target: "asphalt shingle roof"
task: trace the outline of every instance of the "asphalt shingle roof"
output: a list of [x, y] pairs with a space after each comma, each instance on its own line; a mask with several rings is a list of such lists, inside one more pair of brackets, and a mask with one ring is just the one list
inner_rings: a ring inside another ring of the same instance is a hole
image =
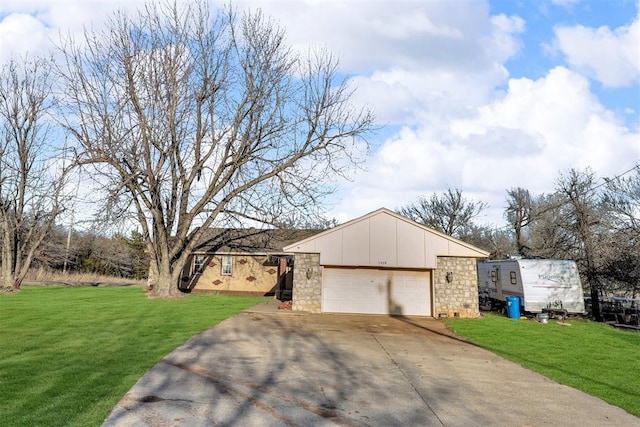
[[267, 253], [276, 252], [283, 252], [283, 248], [291, 244], [307, 238], [322, 231], [322, 230], [278, 229], [231, 229], [213, 228], [205, 231], [195, 251], [201, 253], [232, 252], [245, 253], [250, 252], [263, 252]]

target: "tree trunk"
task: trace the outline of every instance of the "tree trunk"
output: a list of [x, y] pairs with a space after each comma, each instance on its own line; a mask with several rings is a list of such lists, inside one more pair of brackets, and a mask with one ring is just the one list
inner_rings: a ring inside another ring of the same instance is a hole
[[10, 266], [6, 264], [3, 261], [2, 266], [2, 273], [1, 277], [2, 283], [0, 284], [0, 288], [13, 288], [13, 283], [12, 276], [10, 270]]
[[603, 320], [600, 308], [599, 293], [599, 289], [591, 283], [591, 291], [590, 289], [591, 301], [592, 315], [595, 321], [601, 322]]
[[154, 287], [149, 293], [148, 296], [151, 298], [159, 298], [163, 299], [174, 298], [181, 298], [187, 295], [180, 291], [177, 286], [171, 286], [167, 288]]
[[12, 246], [10, 237], [10, 233], [5, 232], [3, 241], [1, 265], [1, 281], [0, 288], [14, 289], [14, 283], [12, 271], [13, 262], [12, 255]]
[[150, 289], [148, 296], [151, 298], [177, 298], [185, 296], [185, 295], [178, 287], [179, 274], [172, 274], [172, 269], [168, 260], [161, 260], [160, 265], [155, 260], [151, 260], [148, 283]]

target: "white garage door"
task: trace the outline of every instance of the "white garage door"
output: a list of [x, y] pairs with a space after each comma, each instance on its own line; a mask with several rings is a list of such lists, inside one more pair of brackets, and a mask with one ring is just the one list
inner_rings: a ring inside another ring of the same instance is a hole
[[431, 316], [430, 271], [409, 271], [364, 269], [323, 268], [322, 312], [339, 313], [384, 314], [405, 315], [422, 315]]

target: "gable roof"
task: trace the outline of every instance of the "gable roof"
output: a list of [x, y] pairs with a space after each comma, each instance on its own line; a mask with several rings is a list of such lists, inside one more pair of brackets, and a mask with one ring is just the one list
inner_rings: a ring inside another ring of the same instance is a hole
[[283, 248], [286, 252], [301, 252], [320, 253], [322, 265], [349, 266], [422, 268], [435, 268], [437, 256], [449, 256], [479, 258], [489, 257], [489, 252], [415, 222], [385, 208], [382, 208], [333, 228], [308, 237]]

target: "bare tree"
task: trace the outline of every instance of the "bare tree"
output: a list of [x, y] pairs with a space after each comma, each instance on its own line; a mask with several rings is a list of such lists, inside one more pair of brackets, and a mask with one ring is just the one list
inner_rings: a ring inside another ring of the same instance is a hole
[[507, 190], [507, 207], [505, 212], [505, 216], [507, 220], [513, 228], [515, 236], [515, 240], [517, 251], [520, 255], [526, 256], [530, 255], [531, 249], [526, 241], [525, 230], [535, 218], [534, 203], [531, 195], [528, 190], [519, 187]]
[[611, 237], [608, 245], [602, 246], [602, 253], [603, 261], [602, 272], [603, 278], [606, 282], [603, 287], [609, 293], [616, 296], [624, 296], [634, 298], [640, 297], [640, 240], [638, 234], [633, 234], [627, 231], [612, 230]]
[[614, 220], [614, 224], [617, 229], [631, 231], [636, 234], [640, 235], [640, 165], [636, 165], [632, 170], [625, 172], [636, 172], [630, 176], [621, 176], [610, 179], [606, 179], [605, 202], [613, 214]]
[[[605, 271], [607, 278], [614, 281], [617, 286], [617, 293], [631, 296], [635, 298], [640, 292], [640, 164], [636, 166], [621, 176], [606, 180], [604, 200], [612, 219], [611, 242], [603, 249], [606, 258]], [[623, 176], [630, 172], [635, 172], [629, 176]]]
[[494, 228], [484, 225], [472, 225], [462, 238], [466, 242], [490, 252], [489, 259], [504, 259], [513, 252], [513, 236], [509, 231], [503, 228]]
[[574, 259], [578, 262], [581, 272], [584, 276], [590, 289], [592, 305], [592, 315], [597, 320], [601, 320], [599, 300], [602, 284], [602, 272], [603, 258], [601, 252], [602, 242], [606, 243], [610, 229], [606, 221], [600, 197], [596, 193], [596, 177], [594, 172], [589, 169], [582, 171], [572, 169], [567, 173], [560, 176], [556, 183], [557, 193], [564, 198], [565, 202], [562, 207], [563, 215], [562, 227], [573, 237], [575, 252]]
[[536, 214], [535, 220], [531, 221], [528, 226], [530, 237], [529, 242], [531, 246], [527, 256], [539, 258], [574, 259], [576, 248], [576, 241], [572, 232], [569, 231], [565, 225], [567, 212], [565, 208], [566, 202], [566, 198], [558, 193], [542, 194], [535, 198]]
[[95, 166], [94, 175], [104, 184], [112, 212], [133, 212], [145, 235], [150, 262], [150, 282], [153, 296], [177, 296], [181, 270], [206, 229], [232, 217], [266, 223], [276, 223], [279, 215], [291, 210], [313, 213], [322, 206], [322, 195], [331, 190], [326, 177], [347, 174], [366, 145], [363, 138], [372, 128], [374, 118], [368, 110], [350, 106], [351, 93], [345, 81], [337, 79], [337, 61], [325, 51], [311, 51], [304, 57], [285, 44], [285, 32], [258, 12], [248, 12], [239, 17], [230, 7], [214, 13], [202, 2], [150, 4], [133, 16], [121, 12], [114, 14], [106, 31], [87, 31], [83, 41], [64, 40], [60, 47], [67, 61], [60, 70], [70, 100], [67, 126], [78, 142], [77, 157], [79, 164]]
[[87, 272], [122, 278], [130, 278], [139, 279], [145, 276], [148, 270], [148, 260], [143, 260], [145, 244], [140, 234], [134, 231], [129, 238], [119, 234], [109, 237], [91, 232], [81, 233], [75, 240], [74, 256], [71, 263], [72, 270], [78, 272]]
[[35, 255], [54, 224], [57, 216], [62, 210], [60, 198], [65, 171], [53, 162], [52, 148], [48, 142], [48, 132], [49, 128], [47, 115], [52, 105], [52, 95], [51, 62], [43, 59], [26, 60], [12, 60], [0, 70], [0, 208], [1, 274], [2, 286], [16, 290], [20, 288]]
[[408, 218], [454, 237], [461, 238], [470, 230], [473, 225], [473, 220], [488, 206], [484, 203], [466, 199], [462, 194], [461, 190], [448, 188], [443, 194], [434, 193], [428, 197], [419, 195], [418, 200], [396, 210], [398, 213]]

